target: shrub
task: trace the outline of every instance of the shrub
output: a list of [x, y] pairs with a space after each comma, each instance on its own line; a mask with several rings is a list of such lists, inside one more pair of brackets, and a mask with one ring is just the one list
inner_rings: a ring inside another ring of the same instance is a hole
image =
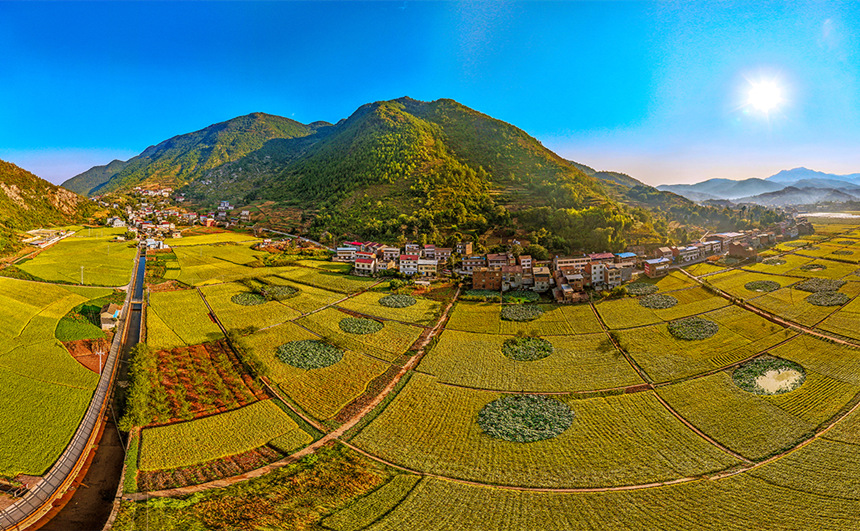
[[518, 337], [505, 340], [502, 347], [502, 353], [507, 357], [519, 361], [533, 361], [545, 358], [553, 353], [554, 349], [553, 345], [545, 339], [533, 337]]
[[776, 257], [772, 257], [774, 258], [769, 258], [765, 259], [762, 263], [768, 265], [772, 265], [776, 266], [779, 265], [783, 265], [787, 263], [787, 261], [783, 259]]
[[339, 326], [343, 331], [354, 334], [370, 334], [380, 331], [383, 327], [383, 323], [372, 319], [362, 318], [348, 317], [343, 319], [339, 322]]
[[291, 286], [281, 285], [267, 285], [259, 289], [261, 295], [267, 300], [273, 300], [282, 301], [296, 296], [300, 293], [299, 289]]
[[719, 325], [712, 321], [699, 317], [692, 317], [684, 319], [678, 320], [668, 323], [668, 331], [676, 338], [684, 340], [703, 340], [713, 336], [719, 331]]
[[818, 271], [826, 269], [826, 265], [818, 263], [808, 263], [810, 264], [805, 264], [799, 267], [800, 270], [807, 271]]
[[238, 305], [249, 306], [260, 305], [268, 302], [264, 296], [257, 293], [249, 292], [243, 292], [232, 296], [230, 301]]
[[398, 279], [394, 279], [389, 282], [389, 288], [393, 290], [399, 289], [406, 285], [406, 283], [402, 280]]
[[322, 341], [316, 340], [301, 340], [286, 343], [277, 348], [277, 356], [280, 361], [297, 368], [304, 369], [316, 369], [330, 366], [341, 360], [343, 356], [343, 351]]
[[780, 288], [780, 284], [776, 282], [767, 280], [760, 280], [746, 283], [745, 288], [750, 291], [765, 292], [771, 292], [776, 290]]
[[500, 292], [489, 290], [479, 290], [468, 290], [459, 298], [466, 301], [479, 301], [500, 302], [502, 298]]
[[[805, 379], [805, 372], [802, 366], [790, 361], [778, 358], [760, 358], [750, 361], [736, 368], [732, 374], [732, 378], [735, 384], [740, 388], [745, 391], [756, 394], [780, 394], [792, 391], [801, 385]], [[770, 393], [758, 385], [756, 381], [759, 377], [772, 370], [795, 370], [801, 374], [801, 378], [791, 387], [780, 391], [776, 393]]]
[[649, 295], [658, 292], [658, 287], [654, 284], [643, 282], [635, 282], [626, 286], [627, 292], [635, 296]]
[[830, 291], [835, 291], [842, 287], [847, 281], [822, 278], [811, 278], [793, 285], [795, 289], [797, 289], [809, 292]]
[[540, 300], [540, 296], [537, 292], [525, 290], [514, 290], [503, 295], [503, 301], [510, 303], [532, 303]]
[[501, 310], [501, 317], [503, 320], [524, 322], [522, 321], [531, 321], [540, 317], [544, 313], [541, 307], [533, 305], [504, 305]]
[[811, 294], [806, 298], [806, 301], [817, 306], [840, 306], [846, 303], [850, 300], [846, 294], [835, 291], [819, 291]]
[[678, 304], [679, 301], [676, 298], [669, 295], [659, 294], [653, 294], [642, 297], [639, 301], [639, 304], [644, 307], [654, 309], [665, 309], [670, 308]]
[[573, 421], [574, 413], [568, 405], [558, 400], [538, 395], [507, 395], [484, 406], [478, 416], [478, 423], [484, 432], [493, 437], [513, 442], [525, 443], [549, 439], [557, 436], [569, 428]]
[[394, 308], [402, 308], [414, 305], [417, 302], [415, 298], [409, 295], [393, 294], [382, 297], [378, 302], [383, 306]]

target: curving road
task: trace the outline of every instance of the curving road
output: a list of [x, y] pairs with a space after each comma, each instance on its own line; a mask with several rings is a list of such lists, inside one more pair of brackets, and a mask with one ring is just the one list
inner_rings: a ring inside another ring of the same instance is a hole
[[79, 465], [93, 443], [114, 382], [118, 355], [123, 344], [124, 331], [128, 325], [128, 340], [134, 340], [139, 337], [141, 318], [140, 304], [132, 304], [132, 296], [141, 293], [143, 285], [143, 276], [142, 272], [145, 268], [145, 257], [137, 256], [135, 267], [134, 290], [128, 291], [123, 309], [123, 313], [117, 327], [118, 332], [115, 336], [98, 383], [89, 406], [74, 436], [47, 474], [31, 489], [12, 505], [0, 512], [0, 530], [17, 530], [24, 529], [33, 522], [31, 517], [36, 516], [48, 509], [55, 497], [63, 492], [74, 478]]

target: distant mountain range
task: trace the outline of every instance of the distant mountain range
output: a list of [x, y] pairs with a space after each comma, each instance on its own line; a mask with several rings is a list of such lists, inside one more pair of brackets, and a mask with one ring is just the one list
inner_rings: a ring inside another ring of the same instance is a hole
[[810, 204], [823, 201], [841, 202], [858, 200], [860, 196], [860, 173], [844, 175], [830, 174], [801, 167], [788, 170], [783, 170], [765, 179], [753, 178], [743, 180], [713, 179], [690, 185], [660, 185], [656, 189], [672, 192], [698, 202], [713, 200], [729, 200], [735, 203], [750, 203], [773, 207], [803, 204]]

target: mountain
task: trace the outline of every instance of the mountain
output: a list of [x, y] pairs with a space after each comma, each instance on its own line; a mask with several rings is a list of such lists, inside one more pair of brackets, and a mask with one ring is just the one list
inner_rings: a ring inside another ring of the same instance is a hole
[[626, 174], [612, 171], [598, 171], [586, 165], [572, 161], [568, 161], [573, 165], [588, 175], [594, 177], [598, 178], [604, 181], [613, 183], [628, 187], [643, 186], [648, 186], [640, 181]]
[[830, 174], [809, 169], [802, 167], [789, 170], [783, 170], [767, 178], [768, 181], [780, 183], [795, 183], [799, 181], [813, 179], [820, 179], [840, 181], [845, 181], [860, 184], [860, 173], [842, 175]]
[[694, 201], [700, 201], [708, 199], [733, 199], [781, 190], [786, 186], [762, 179], [753, 178], [739, 181], [716, 178], [693, 184], [662, 185], [656, 186], [658, 190], [674, 192]]
[[799, 188], [792, 185], [778, 191], [737, 199], [735, 203], [751, 203], [768, 207], [806, 205], [822, 202], [842, 202], [857, 201], [860, 197], [860, 193], [853, 194], [837, 189], [825, 189], [808, 187]]
[[126, 189], [143, 184], [155, 183], [166, 186], [179, 187], [195, 180], [208, 170], [237, 159], [260, 148], [269, 140], [277, 138], [291, 138], [305, 136], [313, 133], [319, 128], [330, 124], [305, 125], [290, 119], [261, 113], [254, 113], [216, 124], [192, 133], [176, 136], [154, 146], [150, 146], [139, 155], [125, 162], [115, 161], [106, 166], [97, 166], [64, 182], [63, 186], [83, 194], [90, 195]]
[[93, 209], [93, 203], [65, 189], [52, 184], [11, 163], [0, 160], [0, 254], [19, 245], [15, 232], [45, 226], [64, 224], [79, 220], [82, 212], [87, 213]]

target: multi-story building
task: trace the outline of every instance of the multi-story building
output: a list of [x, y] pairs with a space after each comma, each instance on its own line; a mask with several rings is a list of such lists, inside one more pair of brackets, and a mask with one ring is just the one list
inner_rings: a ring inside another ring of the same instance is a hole
[[507, 265], [501, 267], [502, 279], [502, 290], [505, 291], [513, 289], [519, 289], [523, 287], [523, 269], [521, 266]]
[[410, 276], [418, 274], [418, 264], [419, 256], [416, 254], [404, 254], [400, 256], [398, 265], [400, 273]]
[[551, 281], [550, 268], [543, 266], [533, 268], [534, 286], [534, 291], [539, 292], [544, 292], [550, 289]]
[[437, 263], [442, 264], [446, 263], [450, 258], [452, 254], [452, 248], [445, 248], [437, 247], [435, 250], [435, 255]]
[[473, 270], [472, 275], [472, 281], [473, 289], [478, 289], [496, 291], [500, 290], [502, 285], [502, 274], [500, 268], [496, 268], [478, 267]]
[[384, 261], [391, 261], [395, 260], [399, 257], [400, 253], [400, 249], [398, 248], [387, 246], [383, 246], [377, 251], [381, 253]]
[[435, 245], [431, 244], [425, 244], [423, 250], [423, 258], [435, 260], [436, 258], [436, 249]]
[[672, 260], [674, 256], [671, 247], [660, 247], [655, 249], [653, 253], [654, 258], [666, 258]]
[[472, 255], [473, 251], [473, 243], [471, 242], [461, 241], [456, 244], [455, 251], [462, 256]]
[[615, 257], [612, 253], [606, 252], [601, 253], [592, 253], [588, 255], [589, 262], [595, 262], [610, 263], [614, 262]]
[[644, 273], [650, 278], [655, 278], [667, 275], [672, 264], [670, 259], [662, 257], [644, 261]]
[[421, 251], [421, 249], [419, 245], [414, 243], [407, 243], [404, 249], [406, 254], [411, 254], [420, 255]]
[[520, 267], [522, 267], [524, 274], [528, 274], [532, 272], [533, 262], [531, 255], [520, 255], [517, 260]]
[[467, 273], [472, 273], [476, 268], [483, 267], [487, 267], [487, 262], [485, 257], [480, 255], [475, 255], [473, 256], [468, 256], [463, 258], [462, 263], [462, 270]]
[[377, 267], [376, 269], [377, 262], [375, 258], [356, 258], [354, 262], [354, 270], [355, 274], [360, 275], [364, 275], [368, 276], [372, 275], [376, 273]]
[[593, 286], [598, 285], [603, 285], [605, 282], [605, 269], [608, 264], [599, 261], [597, 262], [590, 262], [586, 264], [584, 271], [585, 284]]
[[355, 260], [358, 249], [352, 246], [347, 246], [343, 247], [338, 247], [336, 250], [336, 259], [339, 261], [344, 261], [351, 262]]
[[561, 257], [555, 256], [553, 259], [553, 269], [558, 270], [566, 270], [581, 271], [585, 269], [585, 266], [589, 261], [587, 256], [582, 255], [577, 257]]
[[604, 268], [604, 285], [610, 289], [620, 286], [623, 281], [622, 276], [623, 268], [617, 264], [607, 264]]
[[488, 254], [487, 259], [488, 267], [500, 267], [510, 265], [510, 258], [507, 254], [503, 253], [497, 253], [495, 254]]
[[418, 259], [417, 264], [417, 270], [419, 276], [428, 277], [435, 277], [437, 274], [437, 263], [435, 259], [428, 259]]

